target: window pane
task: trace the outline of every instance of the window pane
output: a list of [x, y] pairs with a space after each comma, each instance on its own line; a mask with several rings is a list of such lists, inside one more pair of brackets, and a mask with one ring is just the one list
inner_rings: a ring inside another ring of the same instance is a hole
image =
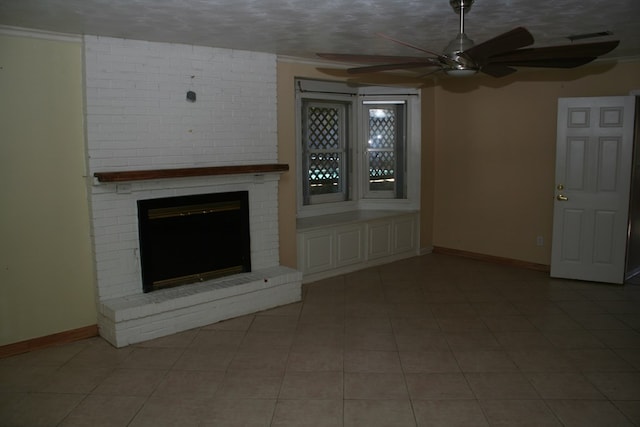
[[343, 191], [342, 181], [340, 177], [341, 167], [341, 162], [340, 153], [310, 153], [308, 165], [309, 192], [311, 196], [325, 194], [339, 193]]
[[394, 108], [371, 108], [369, 111], [369, 148], [375, 149], [379, 148], [394, 149], [396, 134], [396, 116]]
[[309, 149], [340, 149], [340, 115], [337, 108], [327, 107], [319, 107], [311, 106], [308, 110], [308, 145]]
[[317, 100], [303, 101], [304, 110], [302, 131], [304, 156], [302, 173], [305, 184], [303, 190], [303, 204], [329, 203], [347, 200], [348, 196], [347, 167], [347, 131], [348, 121], [347, 104]]
[[373, 191], [393, 191], [395, 187], [395, 156], [393, 151], [369, 151], [369, 188]]
[[367, 148], [369, 181], [368, 186], [369, 193], [376, 192], [376, 197], [403, 197], [403, 189], [402, 180], [403, 166], [402, 168], [404, 129], [404, 103], [385, 105], [381, 104], [368, 106], [368, 135]]

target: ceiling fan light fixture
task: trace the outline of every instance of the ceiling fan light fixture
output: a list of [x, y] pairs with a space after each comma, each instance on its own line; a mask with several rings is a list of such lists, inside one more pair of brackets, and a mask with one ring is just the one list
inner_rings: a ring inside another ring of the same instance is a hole
[[445, 69], [445, 73], [450, 76], [457, 77], [467, 77], [475, 74], [480, 70], [476, 68], [471, 68], [463, 67], [461, 68], [455, 68]]

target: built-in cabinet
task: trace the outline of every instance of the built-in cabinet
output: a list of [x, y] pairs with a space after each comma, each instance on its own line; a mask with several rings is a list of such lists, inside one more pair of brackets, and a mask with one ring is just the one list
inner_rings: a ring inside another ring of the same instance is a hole
[[354, 271], [374, 265], [381, 264], [417, 255], [419, 251], [419, 216], [417, 212], [372, 211], [358, 211], [345, 213], [298, 219], [297, 226], [298, 269], [303, 272], [303, 281], [308, 282], [336, 275]]

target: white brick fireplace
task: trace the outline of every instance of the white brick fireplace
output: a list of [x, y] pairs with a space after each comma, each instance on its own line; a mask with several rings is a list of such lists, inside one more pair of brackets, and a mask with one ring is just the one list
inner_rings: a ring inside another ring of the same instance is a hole
[[[279, 173], [274, 172], [99, 182], [96, 178], [90, 188], [100, 334], [117, 347], [170, 334], [236, 316], [300, 300], [301, 273], [279, 265], [278, 218], [277, 196]], [[85, 36], [86, 121], [89, 173], [196, 168], [224, 166], [275, 164], [277, 159], [276, 108], [276, 59], [274, 55], [203, 47]], [[252, 272], [146, 293], [142, 292], [136, 204], [138, 200], [164, 197], [225, 192], [249, 191], [251, 258]], [[195, 103], [187, 99], [187, 91], [196, 93]]]

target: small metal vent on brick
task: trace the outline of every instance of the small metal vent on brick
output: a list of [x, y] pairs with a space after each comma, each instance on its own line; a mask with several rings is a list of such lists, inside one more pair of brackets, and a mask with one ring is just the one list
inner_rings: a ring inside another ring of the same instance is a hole
[[248, 191], [233, 192], [139, 200], [138, 207], [139, 233], [143, 288], [144, 292], [198, 282], [238, 273], [251, 271]]

